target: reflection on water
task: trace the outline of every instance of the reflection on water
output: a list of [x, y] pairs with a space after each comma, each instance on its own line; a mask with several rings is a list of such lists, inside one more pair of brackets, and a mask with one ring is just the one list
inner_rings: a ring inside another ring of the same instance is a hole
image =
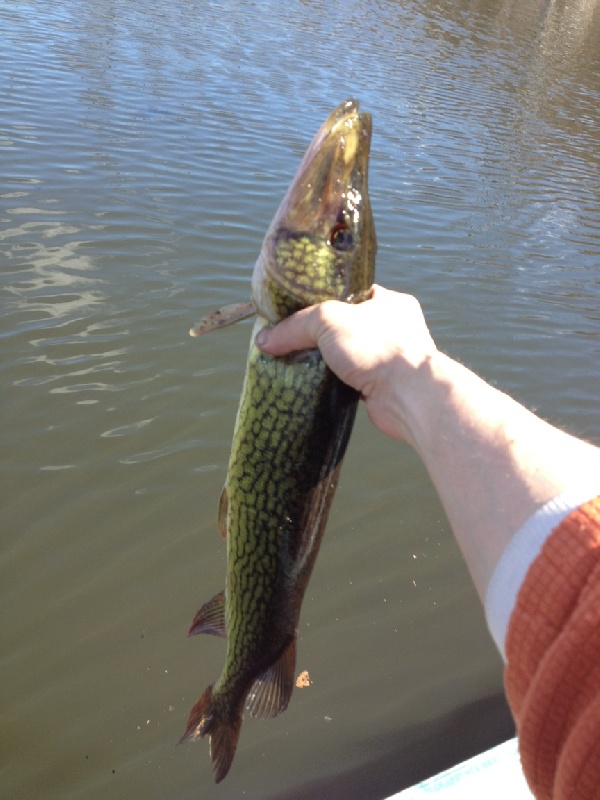
[[439, 344], [543, 414], [579, 434], [599, 441], [598, 397], [600, 206], [600, 4], [592, 0], [517, 3], [504, 0], [356, 3], [271, 0], [160, 4], [70, 0], [58, 5], [0, 0], [3, 76], [0, 124], [0, 257], [3, 490], [0, 619], [1, 745], [0, 795], [11, 800], [124, 797], [356, 797], [376, 799], [511, 734], [511, 724], [501, 697], [501, 665], [485, 630], [477, 599], [423, 468], [408, 449], [379, 437], [360, 414], [320, 557], [302, 609], [298, 670], [308, 669], [312, 680], [279, 719], [245, 724], [233, 771], [216, 791], [205, 745], [175, 748], [191, 704], [222, 665], [222, 641], [186, 641], [185, 632], [198, 606], [223, 586], [224, 550], [215, 522], [250, 330], [247, 322], [198, 343], [186, 331], [204, 312], [248, 296], [250, 272], [264, 232], [308, 142], [329, 109], [352, 94], [374, 115], [371, 187], [379, 241], [378, 282], [419, 295]]

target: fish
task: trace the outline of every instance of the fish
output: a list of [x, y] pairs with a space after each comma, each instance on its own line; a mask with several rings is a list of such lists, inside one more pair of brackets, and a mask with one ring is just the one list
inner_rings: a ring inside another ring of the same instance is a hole
[[252, 276], [251, 300], [226, 307], [204, 319], [189, 332], [195, 337], [256, 314], [225, 484], [218, 506], [218, 531], [226, 538], [227, 558], [225, 588], [202, 606], [193, 619], [188, 635], [204, 633], [227, 638], [225, 662], [220, 678], [206, 689], [190, 711], [182, 742], [209, 736], [215, 783], [223, 781], [233, 763], [245, 708], [253, 717], [273, 717], [286, 710], [294, 687], [298, 624], [303, 598], [319, 549], [354, 421], [359, 396], [327, 367], [318, 349], [305, 350], [285, 357], [274, 357], [260, 352], [254, 343], [257, 333], [302, 308], [331, 299], [357, 303], [369, 298], [374, 278], [376, 238], [368, 188], [372, 117], [349, 99], [332, 111], [316, 133], [267, 231]]

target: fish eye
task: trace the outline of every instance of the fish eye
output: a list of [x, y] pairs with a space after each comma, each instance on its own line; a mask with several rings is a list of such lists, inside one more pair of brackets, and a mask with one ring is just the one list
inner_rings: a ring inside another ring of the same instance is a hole
[[338, 251], [343, 252], [352, 248], [354, 243], [352, 232], [345, 222], [342, 222], [335, 225], [332, 229], [329, 236], [329, 243]]

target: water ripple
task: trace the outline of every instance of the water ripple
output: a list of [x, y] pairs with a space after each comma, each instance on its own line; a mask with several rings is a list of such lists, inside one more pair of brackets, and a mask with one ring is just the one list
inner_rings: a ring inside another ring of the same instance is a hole
[[[195, 797], [213, 779], [207, 754], [173, 748], [195, 694], [219, 672], [222, 653], [212, 641], [192, 653], [181, 621], [221, 586], [226, 548], [215, 534], [214, 514], [224, 478], [250, 332], [243, 324], [193, 343], [186, 333], [210, 309], [248, 298], [251, 272], [262, 238], [310, 137], [329, 110], [346, 96], [356, 96], [375, 118], [370, 179], [379, 240], [378, 281], [419, 295], [439, 345], [556, 422], [598, 441], [600, 195], [600, 4], [592, 2], [407, 0], [288, 0], [222, 0], [154, 2], [0, 0], [2, 107], [0, 123], [0, 314], [2, 405], [3, 546], [0, 553], [3, 705], [0, 720], [7, 744], [0, 794], [13, 798]], [[285, 796], [313, 779], [336, 772], [356, 754], [368, 761], [372, 742], [403, 741], [409, 757], [378, 760], [381, 796], [397, 791], [415, 759], [433, 768], [437, 752], [412, 736], [431, 718], [442, 733], [441, 709], [456, 710], [500, 689], [500, 665], [484, 629], [478, 602], [424, 470], [413, 454], [373, 435], [360, 415], [317, 569], [303, 612], [302, 652], [315, 683], [274, 726], [248, 725], [222, 798]], [[389, 703], [373, 695], [374, 671]]]
[[107, 438], [124, 436], [128, 436], [151, 424], [155, 418], [148, 419], [145, 419], [105, 431], [100, 435], [104, 438]]

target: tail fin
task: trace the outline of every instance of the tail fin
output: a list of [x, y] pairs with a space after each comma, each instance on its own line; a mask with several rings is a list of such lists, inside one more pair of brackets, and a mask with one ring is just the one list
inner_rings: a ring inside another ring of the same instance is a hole
[[227, 774], [231, 766], [235, 754], [242, 721], [242, 710], [237, 711], [232, 720], [222, 718], [219, 707], [214, 703], [212, 686], [209, 686], [191, 710], [185, 731], [179, 742], [194, 741], [201, 737], [208, 735], [210, 740], [210, 753], [213, 764], [215, 782], [219, 783]]

